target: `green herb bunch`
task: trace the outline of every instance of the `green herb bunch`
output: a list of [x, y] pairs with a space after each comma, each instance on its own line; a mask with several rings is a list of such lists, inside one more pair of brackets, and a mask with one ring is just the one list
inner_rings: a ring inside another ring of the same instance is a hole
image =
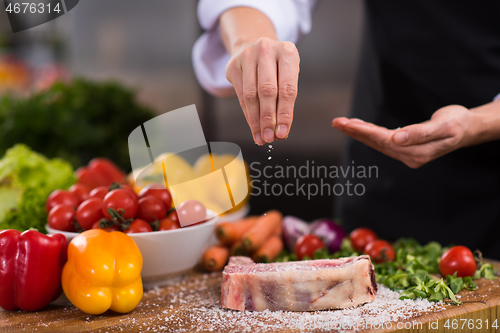
[[[400, 290], [400, 299], [414, 299], [421, 298], [436, 302], [449, 299], [453, 304], [460, 304], [455, 295], [464, 289], [473, 290], [477, 289], [477, 284], [473, 281], [480, 278], [493, 279], [497, 278], [492, 264], [483, 262], [480, 253], [476, 255], [479, 264], [476, 272], [473, 277], [467, 277], [463, 278], [449, 275], [444, 278], [440, 278], [439, 261], [443, 253], [450, 247], [442, 247], [438, 242], [430, 242], [423, 246], [414, 239], [406, 238], [400, 238], [393, 245], [396, 255], [395, 261], [386, 263], [374, 264], [377, 283], [382, 284], [393, 290]], [[330, 255], [327, 249], [316, 250], [313, 258], [306, 257], [305, 260], [318, 259], [333, 259], [341, 257], [356, 256], [360, 254], [353, 250], [349, 239], [345, 238], [342, 243], [341, 250]], [[295, 254], [283, 251], [275, 261], [285, 262], [298, 260]]]
[[108, 157], [123, 169], [127, 171], [131, 169], [128, 148], [128, 136], [133, 129], [155, 116], [151, 110], [138, 104], [135, 97], [135, 92], [116, 82], [106, 82], [98, 83], [83, 79], [76, 79], [69, 83], [57, 83], [47, 90], [35, 94], [27, 98], [16, 98], [9, 96], [0, 97], [0, 156], [3, 156], [7, 149], [18, 143], [26, 144], [36, 151], [50, 158], [58, 157], [68, 161], [76, 168], [85, 164], [94, 157]]

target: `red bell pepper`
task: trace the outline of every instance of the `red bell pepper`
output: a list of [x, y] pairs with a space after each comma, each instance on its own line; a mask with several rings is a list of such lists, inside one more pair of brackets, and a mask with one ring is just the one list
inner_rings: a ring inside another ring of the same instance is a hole
[[58, 297], [61, 293], [61, 275], [62, 269], [67, 259], [67, 250], [68, 246], [66, 238], [61, 234], [45, 235], [33, 230], [29, 230], [22, 233], [16, 230], [0, 230], [0, 307], [11, 311], [19, 309], [26, 311], [35, 311], [43, 308]]

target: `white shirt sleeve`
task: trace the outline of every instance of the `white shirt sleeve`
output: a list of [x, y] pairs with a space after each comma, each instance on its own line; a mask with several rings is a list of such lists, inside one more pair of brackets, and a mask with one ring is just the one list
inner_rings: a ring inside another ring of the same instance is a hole
[[263, 12], [273, 23], [279, 41], [289, 41], [295, 43], [304, 35], [308, 34], [311, 29], [311, 13], [317, 0], [203, 0], [199, 0], [197, 12], [199, 21], [205, 32], [195, 43], [192, 52], [193, 67], [197, 78], [202, 87], [208, 92], [217, 96], [228, 96], [234, 94], [234, 89], [225, 76], [225, 68], [230, 57], [226, 51], [220, 36], [218, 19], [223, 12], [234, 7], [251, 7]]

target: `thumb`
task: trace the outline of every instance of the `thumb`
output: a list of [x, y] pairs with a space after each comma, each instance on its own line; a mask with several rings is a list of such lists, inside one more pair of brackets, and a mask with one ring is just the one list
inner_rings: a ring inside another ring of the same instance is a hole
[[412, 145], [423, 144], [432, 141], [445, 138], [447, 137], [446, 132], [443, 130], [441, 122], [431, 120], [418, 124], [410, 125], [402, 128], [398, 130], [394, 133], [392, 138], [393, 142], [399, 145], [406, 146]]

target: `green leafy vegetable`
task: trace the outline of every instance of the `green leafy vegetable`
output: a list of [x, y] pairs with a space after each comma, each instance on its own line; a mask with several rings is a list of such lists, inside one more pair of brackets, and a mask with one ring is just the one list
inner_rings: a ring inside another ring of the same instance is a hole
[[74, 168], [87, 164], [91, 159], [98, 156], [109, 158], [125, 171], [131, 168], [128, 149], [128, 137], [133, 129], [155, 116], [151, 110], [138, 104], [135, 97], [135, 92], [116, 82], [108, 82], [98, 83], [76, 78], [70, 83], [57, 83], [48, 90], [37, 93], [26, 99], [19, 99], [7, 96], [0, 98], [0, 157], [4, 154], [7, 149], [17, 143], [23, 143], [50, 158], [56, 157], [65, 159], [71, 163]]
[[470, 276], [468, 276], [464, 278], [464, 287], [469, 290], [475, 290], [477, 289], [477, 285]]
[[53, 190], [61, 188], [66, 189], [75, 182], [72, 168], [70, 164], [60, 159], [49, 159], [33, 151], [21, 143], [8, 150], [0, 161], [0, 229], [15, 229], [23, 231], [33, 227], [44, 233], [47, 216], [45, 210], [45, 202], [48, 196]]
[[482, 253], [478, 250], [476, 250], [474, 254], [475, 259], [478, 264], [477, 266], [479, 267], [476, 271], [473, 277], [473, 279], [478, 279], [482, 277], [486, 279], [497, 279], [498, 277], [496, 274], [496, 270], [492, 264], [483, 262], [483, 260]]

